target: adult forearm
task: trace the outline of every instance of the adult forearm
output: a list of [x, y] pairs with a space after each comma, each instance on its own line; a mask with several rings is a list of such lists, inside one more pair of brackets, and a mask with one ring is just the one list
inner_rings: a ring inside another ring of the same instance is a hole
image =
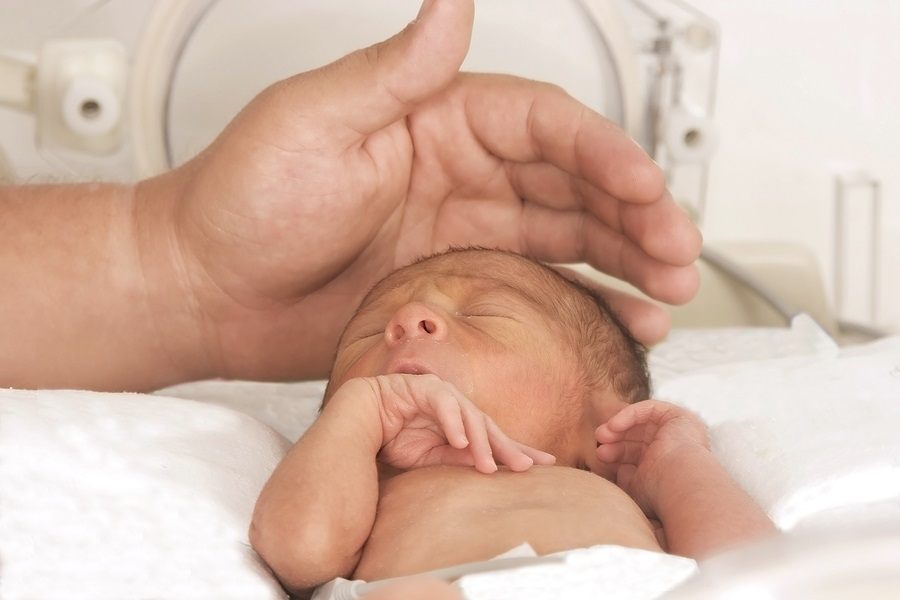
[[669, 552], [695, 558], [702, 558], [733, 546], [773, 534], [776, 530], [772, 522], [747, 493], [743, 491], [708, 450], [699, 448], [695, 451], [681, 452], [667, 463], [667, 467], [661, 470], [655, 493], [654, 509], [663, 525]]
[[133, 186], [105, 184], [0, 187], [0, 329], [0, 386], [31, 388], [64, 387], [106, 390], [148, 390], [178, 381], [211, 375], [200, 348], [197, 327], [189, 299], [180, 294], [176, 264], [164, 224], [164, 197], [154, 204], [139, 205]]

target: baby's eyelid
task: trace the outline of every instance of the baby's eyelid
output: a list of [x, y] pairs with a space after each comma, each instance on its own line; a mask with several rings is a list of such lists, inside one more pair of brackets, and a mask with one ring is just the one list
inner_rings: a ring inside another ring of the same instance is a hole
[[513, 316], [507, 314], [503, 314], [499, 311], [484, 309], [477, 309], [456, 313], [460, 316], [466, 318], [475, 318], [479, 317], [492, 318], [500, 318], [516, 320]]
[[352, 340], [348, 345], [351, 345], [356, 343], [384, 333], [384, 329], [382, 328], [378, 330], [368, 333], [361, 335], [355, 336]]
[[480, 302], [467, 305], [457, 311], [458, 314], [462, 314], [464, 316], [502, 316], [505, 312], [502, 306], [492, 303], [488, 303]]

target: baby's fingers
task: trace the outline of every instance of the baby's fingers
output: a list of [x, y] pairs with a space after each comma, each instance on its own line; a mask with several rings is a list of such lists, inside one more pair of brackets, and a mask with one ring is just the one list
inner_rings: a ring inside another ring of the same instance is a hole
[[659, 424], [665, 421], [675, 407], [669, 403], [653, 400], [645, 400], [628, 406], [617, 413], [605, 424], [611, 432], [624, 432], [637, 425], [652, 423]]
[[618, 442], [624, 439], [626, 431], [615, 431], [611, 430], [608, 423], [604, 423], [595, 430], [595, 439], [602, 444], [608, 444]]
[[498, 468], [493, 456], [487, 429], [487, 421], [485, 415], [469, 406], [461, 406], [462, 419], [465, 426], [466, 436], [469, 441], [469, 448], [471, 452], [476, 470], [485, 473], [494, 473]]
[[459, 449], [466, 448], [469, 444], [469, 440], [466, 434], [466, 430], [460, 405], [456, 398], [451, 394], [446, 394], [441, 396], [432, 403], [437, 418], [443, 432], [450, 445], [454, 448]]
[[509, 438], [490, 418], [486, 418], [486, 423], [490, 441], [495, 457], [499, 459], [502, 464], [504, 464], [514, 471], [524, 471], [530, 468], [534, 464], [534, 460], [523, 451], [518, 443]]
[[601, 444], [596, 451], [596, 456], [603, 462], [611, 464], [628, 464], [637, 465], [641, 460], [646, 444], [640, 441], [622, 441], [609, 444]]
[[519, 449], [527, 456], [533, 460], [534, 464], [541, 465], [553, 465], [556, 461], [556, 457], [551, 454], [531, 447], [521, 443], [516, 442]]
[[612, 464], [621, 462], [621, 459], [624, 454], [625, 446], [621, 441], [617, 443], [604, 443], [599, 446], [596, 451], [596, 456], [603, 462]]

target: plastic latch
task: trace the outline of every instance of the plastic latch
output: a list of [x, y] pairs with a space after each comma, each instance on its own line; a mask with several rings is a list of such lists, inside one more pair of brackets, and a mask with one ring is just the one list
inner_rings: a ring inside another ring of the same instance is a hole
[[121, 145], [123, 136], [122, 120], [127, 80], [127, 54], [122, 42], [112, 39], [61, 39], [48, 41], [41, 50], [35, 83], [37, 130], [37, 143], [39, 148], [52, 151], [62, 148], [99, 155], [112, 153]]

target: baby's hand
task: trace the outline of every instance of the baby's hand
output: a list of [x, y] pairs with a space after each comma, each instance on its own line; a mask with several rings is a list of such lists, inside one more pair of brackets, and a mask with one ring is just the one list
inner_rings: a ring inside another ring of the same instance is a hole
[[435, 465], [453, 465], [474, 466], [479, 472], [492, 473], [496, 471], [498, 461], [514, 471], [525, 471], [534, 464], [554, 464], [555, 458], [551, 455], [512, 440], [486, 415], [468, 399], [453, 385], [434, 375], [391, 374], [363, 379], [372, 387], [379, 405], [382, 430], [382, 445], [378, 456], [381, 462], [402, 469]]
[[655, 400], [647, 400], [627, 406], [595, 430], [595, 436], [598, 442], [597, 457], [603, 462], [613, 467], [618, 485], [631, 496], [650, 517], [655, 516], [654, 506], [656, 497], [655, 482], [668, 461], [677, 459], [682, 450], [702, 448], [708, 451], [710, 447], [706, 427], [694, 413], [669, 403]]

